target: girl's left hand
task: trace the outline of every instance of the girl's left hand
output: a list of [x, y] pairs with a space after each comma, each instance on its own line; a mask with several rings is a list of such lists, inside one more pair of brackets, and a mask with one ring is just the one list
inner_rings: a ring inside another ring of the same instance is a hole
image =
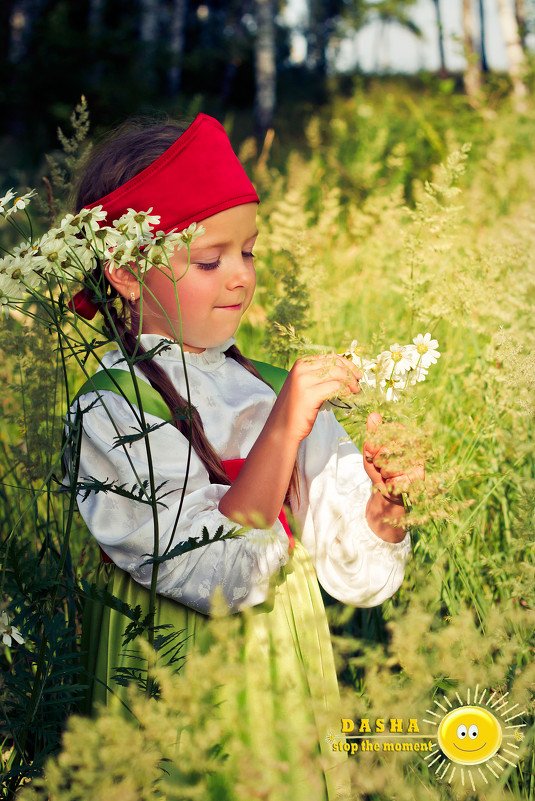
[[[364, 468], [375, 487], [388, 502], [398, 505], [403, 506], [402, 493], [408, 492], [412, 483], [417, 480], [423, 480], [425, 473], [424, 462], [413, 462], [408, 470], [401, 471], [399, 467], [395, 468], [390, 465], [388, 458], [389, 454], [396, 450], [396, 442], [393, 438], [391, 445], [375, 445], [369, 441], [365, 441], [363, 445], [363, 460]], [[380, 413], [374, 412], [367, 416], [367, 431], [373, 433], [384, 422]]]

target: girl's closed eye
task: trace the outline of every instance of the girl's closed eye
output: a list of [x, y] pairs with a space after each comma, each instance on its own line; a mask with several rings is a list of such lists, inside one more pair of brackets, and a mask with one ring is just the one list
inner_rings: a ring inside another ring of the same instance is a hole
[[202, 270], [212, 270], [216, 269], [220, 266], [221, 262], [221, 260], [219, 257], [216, 261], [207, 263], [197, 262], [195, 263], [198, 268]]
[[[199, 269], [204, 270], [212, 270], [216, 269], [220, 266], [221, 262], [220, 256], [216, 261], [210, 262], [195, 262], [195, 264]], [[255, 254], [251, 251], [242, 251], [242, 256], [245, 258], [254, 260]]]

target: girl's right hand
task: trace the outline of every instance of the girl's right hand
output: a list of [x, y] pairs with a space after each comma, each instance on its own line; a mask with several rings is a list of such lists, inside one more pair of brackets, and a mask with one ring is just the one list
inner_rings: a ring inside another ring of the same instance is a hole
[[248, 455], [238, 476], [219, 502], [219, 509], [226, 517], [239, 523], [258, 527], [260, 519], [262, 527], [271, 527], [275, 522], [286, 497], [300, 442], [310, 433], [322, 403], [329, 398], [358, 392], [361, 373], [350, 361], [342, 357], [334, 354], [300, 359], [294, 364], [280, 392], [261, 432]]
[[279, 394], [270, 416], [275, 424], [284, 428], [286, 436], [298, 445], [311, 431], [323, 402], [333, 397], [343, 397], [361, 391], [358, 382], [363, 373], [349, 360], [333, 353], [319, 356], [302, 358], [297, 360], [291, 370]]

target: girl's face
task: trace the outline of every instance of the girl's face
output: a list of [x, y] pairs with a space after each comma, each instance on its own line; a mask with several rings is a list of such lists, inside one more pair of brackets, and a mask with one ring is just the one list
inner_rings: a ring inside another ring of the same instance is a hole
[[[219, 345], [235, 334], [243, 314], [250, 304], [256, 284], [256, 276], [252, 251], [257, 237], [256, 220], [256, 203], [249, 203], [222, 211], [201, 222], [206, 231], [191, 244], [189, 269], [187, 249], [183, 248], [175, 252], [170, 261], [173, 276], [176, 280], [176, 292], [179, 301], [184, 349], [191, 352], [201, 352], [207, 348]], [[178, 339], [180, 330], [175, 291], [169, 268], [158, 268], [154, 266], [146, 273], [144, 284], [142, 332], [159, 334], [172, 339]]]

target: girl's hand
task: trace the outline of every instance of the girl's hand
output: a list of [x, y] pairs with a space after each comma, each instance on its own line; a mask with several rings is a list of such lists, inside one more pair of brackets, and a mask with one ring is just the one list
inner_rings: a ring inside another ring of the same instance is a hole
[[[366, 515], [369, 526], [378, 537], [388, 542], [402, 542], [406, 533], [402, 523], [405, 513], [402, 493], [408, 491], [413, 481], [424, 478], [424, 464], [420, 462], [413, 462], [408, 469], [389, 465], [389, 456], [399, 452], [399, 444], [393, 438], [389, 445], [377, 445], [367, 439], [363, 446], [363, 463], [366, 472], [371, 479], [375, 490], [368, 501]], [[367, 431], [373, 433], [382, 423], [382, 416], [377, 412], [369, 415], [367, 419]]]
[[[389, 456], [399, 451], [399, 445], [394, 438], [389, 445], [375, 445], [369, 441], [365, 441], [363, 447], [363, 462], [365, 470], [374, 485], [384, 498], [391, 503], [403, 506], [402, 492], [409, 492], [411, 483], [424, 478], [424, 462], [412, 462], [409, 468], [396, 466], [389, 462]], [[376, 412], [367, 416], [367, 431], [373, 433], [382, 423], [382, 416]]]
[[287, 436], [297, 445], [310, 433], [320, 408], [324, 401], [334, 397], [342, 397], [361, 391], [358, 382], [363, 373], [349, 360], [334, 353], [320, 356], [302, 358], [297, 360], [291, 370], [278, 396], [270, 417], [285, 429]]
[[263, 527], [272, 526], [278, 515], [287, 493], [300, 442], [310, 433], [322, 403], [329, 398], [358, 392], [361, 373], [349, 360], [333, 354], [298, 360], [290, 371], [261, 432], [248, 455], [238, 476], [219, 502], [219, 509], [222, 514], [242, 525], [246, 524], [258, 527], [260, 517]]

